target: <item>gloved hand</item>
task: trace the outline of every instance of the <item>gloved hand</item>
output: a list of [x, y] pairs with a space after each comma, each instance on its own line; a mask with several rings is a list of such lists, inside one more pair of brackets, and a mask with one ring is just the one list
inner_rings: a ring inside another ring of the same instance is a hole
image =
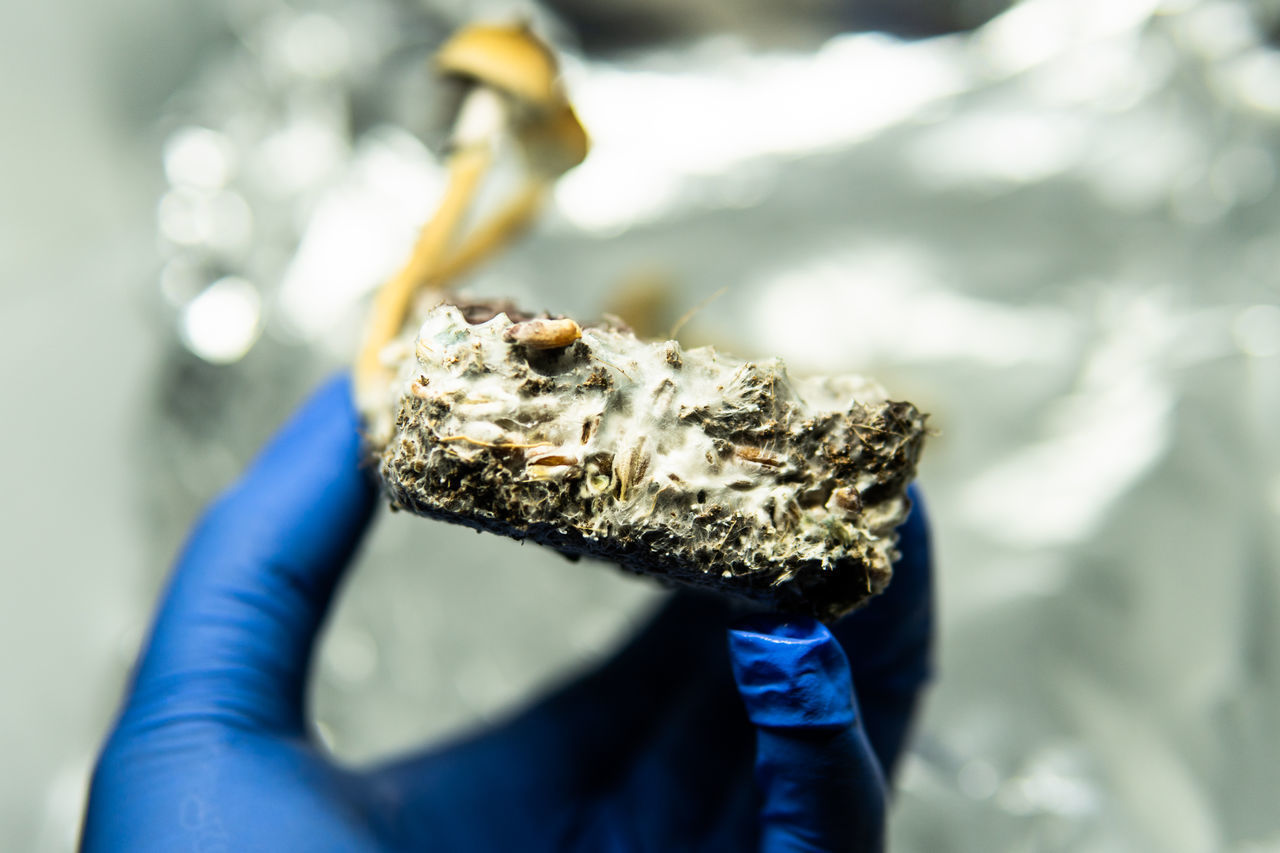
[[486, 851], [862, 851], [883, 845], [885, 787], [924, 678], [931, 626], [927, 530], [918, 508], [904, 528], [903, 556], [889, 592], [830, 632], [814, 621], [757, 616], [725, 633], [728, 615], [719, 601], [680, 593], [631, 644], [606, 665], [489, 731], [382, 766], [356, 770], [336, 764], [308, 733], [303, 700], [313, 646], [333, 593], [371, 514], [375, 490], [359, 466], [361, 455], [348, 384], [337, 380], [321, 389], [268, 445], [241, 480], [212, 505], [194, 530], [177, 565], [120, 714], [95, 770], [82, 837], [84, 851]]

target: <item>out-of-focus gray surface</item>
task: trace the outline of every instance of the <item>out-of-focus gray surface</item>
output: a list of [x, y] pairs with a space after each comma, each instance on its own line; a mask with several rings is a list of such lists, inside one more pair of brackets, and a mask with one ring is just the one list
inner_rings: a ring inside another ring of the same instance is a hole
[[140, 87], [177, 82], [162, 42], [152, 56], [157, 79], [148, 80], [139, 68], [113, 81], [106, 72], [125, 71], [116, 50], [172, 31], [180, 41], [186, 29], [156, 4], [147, 18], [138, 4], [8, 4], [0, 41], [7, 71], [0, 79], [5, 125], [0, 147], [0, 370], [7, 398], [1, 435], [5, 486], [0, 501], [4, 537], [0, 602], [0, 669], [4, 699], [0, 704], [0, 846], [7, 850], [69, 850], [90, 757], [120, 687], [122, 665], [154, 587], [143, 581], [145, 530], [138, 511], [143, 484], [131, 448], [157, 347], [157, 327], [142, 314], [144, 284], [152, 268], [151, 210], [161, 182], [138, 138], [134, 101], [115, 90], [132, 76]]
[[[645, 288], [668, 293], [668, 321], [727, 284], [731, 290], [697, 314], [684, 336], [752, 354], [782, 354], [795, 369], [866, 371], [936, 416], [922, 474], [936, 527], [940, 594], [939, 675], [894, 807], [894, 850], [1279, 850], [1278, 516], [1280, 512], [1280, 245], [1276, 235], [1280, 57], [1261, 40], [1272, 5], [1188, 0], [1029, 0], [972, 34], [909, 43], [878, 35], [845, 35], [809, 51], [753, 53], [729, 37], [631, 54], [611, 62], [570, 57], [568, 80], [597, 148], [565, 181], [539, 234], [475, 277], [472, 287], [569, 312], [593, 313]], [[8, 113], [0, 220], [5, 388], [6, 548], [0, 654], [7, 699], [0, 714], [0, 848], [51, 852], [71, 847], [86, 774], [172, 552], [193, 516], [314, 382], [350, 356], [366, 293], [402, 256], [441, 183], [439, 163], [414, 134], [430, 122], [421, 63], [458, 4], [240, 2], [177, 7], [134, 1], [23, 7], [0, 44], [15, 69], [0, 82]], [[351, 760], [384, 754], [492, 715], [574, 664], [599, 655], [653, 604], [648, 585], [504, 541], [402, 516], [382, 519], [353, 574], [325, 643], [315, 695], [320, 733]]]

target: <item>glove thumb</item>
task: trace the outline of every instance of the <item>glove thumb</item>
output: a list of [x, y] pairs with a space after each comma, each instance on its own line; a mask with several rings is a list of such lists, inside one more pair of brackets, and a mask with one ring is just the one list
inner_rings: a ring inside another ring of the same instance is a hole
[[787, 851], [881, 851], [884, 845], [885, 789], [882, 772], [861, 726], [848, 663], [844, 650], [824, 625], [812, 619], [755, 615], [739, 622], [729, 631], [729, 647], [735, 680], [749, 718], [756, 728], [755, 776], [763, 799], [759, 853], [783, 853]]

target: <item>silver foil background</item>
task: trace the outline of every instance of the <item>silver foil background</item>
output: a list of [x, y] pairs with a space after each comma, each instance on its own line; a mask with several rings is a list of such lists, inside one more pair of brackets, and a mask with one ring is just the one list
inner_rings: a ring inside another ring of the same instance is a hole
[[[469, 290], [585, 316], [638, 292], [656, 293], [670, 320], [727, 286], [682, 335], [747, 355], [782, 355], [793, 370], [864, 371], [933, 414], [922, 477], [935, 528], [939, 592], [938, 671], [893, 810], [892, 850], [1280, 851], [1280, 658], [1280, 536], [1280, 295], [1277, 175], [1280, 56], [1267, 40], [1273, 5], [1216, 0], [1026, 0], [974, 31], [914, 41], [868, 32], [823, 37], [821, 27], [762, 49], [745, 34], [685, 35], [601, 57], [576, 52], [572, 29], [540, 9], [528, 10], [568, 51], [566, 79], [597, 147], [557, 189], [555, 206], [532, 237], [470, 279]], [[18, 392], [6, 429], [9, 537], [0, 658], [13, 696], [4, 709], [0, 848], [38, 851], [71, 849], [87, 771], [184, 528], [304, 393], [354, 352], [368, 292], [404, 255], [442, 183], [426, 57], [473, 7], [460, 3], [238, 0], [175, 11], [133, 2], [27, 11], [9, 53], [29, 75], [0, 85], [16, 106], [3, 221], [5, 387]], [[398, 515], [381, 519], [350, 579], [324, 643], [315, 694], [318, 729], [341, 757], [366, 760], [489, 718], [576, 666], [606, 653], [661, 596], [645, 583], [472, 532]]]

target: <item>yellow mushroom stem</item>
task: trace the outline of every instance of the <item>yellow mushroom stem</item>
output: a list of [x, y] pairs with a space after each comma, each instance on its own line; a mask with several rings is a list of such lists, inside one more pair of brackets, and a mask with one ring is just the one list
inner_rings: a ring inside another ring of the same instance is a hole
[[533, 224], [546, 196], [547, 182], [539, 177], [529, 180], [505, 205], [466, 236], [460, 246], [445, 259], [428, 278], [424, 278], [416, 284], [420, 287], [442, 287], [470, 271], [483, 260], [519, 237]]
[[375, 295], [367, 332], [356, 362], [354, 376], [357, 394], [363, 398], [379, 392], [391, 378], [391, 371], [382, 363], [381, 352], [402, 331], [420, 283], [435, 278], [460, 224], [474, 199], [481, 180], [492, 160], [490, 145], [474, 144], [458, 148], [450, 159], [448, 184], [442, 202], [431, 220], [425, 225], [409, 260], [394, 277], [384, 284]]
[[[441, 287], [470, 271], [480, 262], [519, 237], [532, 224], [542, 207], [551, 184], [562, 174], [582, 162], [589, 148], [587, 135], [571, 105], [556, 91], [557, 103], [546, 111], [533, 114], [526, 113], [514, 132], [525, 156], [527, 169], [525, 182], [505, 205], [476, 227], [433, 273], [430, 279], [425, 278], [416, 283], [418, 287]], [[528, 39], [528, 33], [521, 30], [521, 39]]]

